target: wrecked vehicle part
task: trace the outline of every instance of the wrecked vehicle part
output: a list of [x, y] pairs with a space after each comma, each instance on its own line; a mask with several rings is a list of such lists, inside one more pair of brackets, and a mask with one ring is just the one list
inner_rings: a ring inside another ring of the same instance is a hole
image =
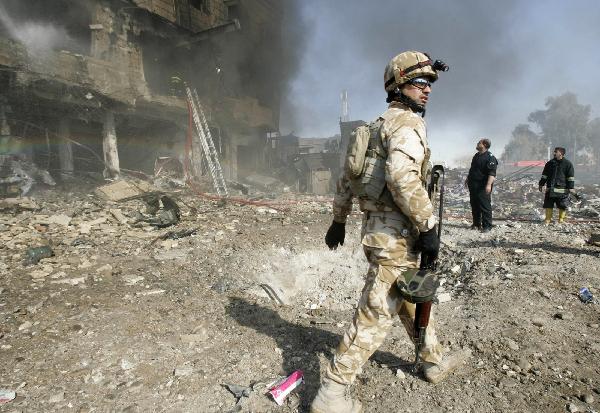
[[152, 192], [121, 199], [121, 203], [137, 199], [142, 200], [146, 207], [145, 211], [146, 215], [138, 211], [131, 211], [130, 217], [134, 226], [142, 222], [160, 228], [162, 228], [177, 224], [180, 220], [181, 216], [181, 211], [178, 205], [173, 198], [160, 192]]
[[162, 209], [164, 210], [159, 211], [155, 217], [145, 219], [144, 221], [152, 226], [159, 228], [163, 228], [177, 224], [179, 221], [179, 217], [175, 211], [171, 210], [166, 210]]
[[[148, 213], [156, 216], [144, 219], [144, 222], [157, 227], [162, 228], [177, 224], [180, 220], [181, 214], [180, 209], [176, 202], [170, 197], [166, 195], [159, 196], [161, 197], [144, 198], [144, 201], [147, 205], [147, 213]], [[159, 210], [161, 202], [163, 208]]]

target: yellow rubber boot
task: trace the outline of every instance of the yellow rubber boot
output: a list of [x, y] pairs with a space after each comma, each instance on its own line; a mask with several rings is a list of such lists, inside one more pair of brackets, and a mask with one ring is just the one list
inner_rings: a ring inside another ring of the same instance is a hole
[[559, 218], [558, 222], [560, 223], [564, 223], [565, 217], [566, 219], [567, 211], [566, 209], [559, 209]]
[[545, 219], [544, 223], [547, 225], [548, 225], [552, 222], [553, 212], [553, 208], [545, 208]]

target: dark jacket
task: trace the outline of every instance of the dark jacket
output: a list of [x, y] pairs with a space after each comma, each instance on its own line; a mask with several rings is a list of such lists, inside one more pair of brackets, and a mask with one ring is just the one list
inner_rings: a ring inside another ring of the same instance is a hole
[[546, 185], [551, 195], [554, 194], [558, 195], [567, 194], [569, 189], [573, 189], [575, 181], [573, 164], [565, 158], [559, 161], [555, 159], [552, 159], [545, 164], [539, 184], [540, 188]]
[[497, 159], [488, 151], [481, 154], [479, 153], [474, 154], [468, 176], [468, 184], [470, 187], [485, 186], [487, 182], [488, 176], [496, 176], [496, 171], [498, 163]]

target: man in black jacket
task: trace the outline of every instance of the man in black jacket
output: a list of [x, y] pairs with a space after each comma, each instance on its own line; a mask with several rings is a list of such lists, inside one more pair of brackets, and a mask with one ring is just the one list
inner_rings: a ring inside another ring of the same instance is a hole
[[483, 232], [489, 232], [492, 227], [492, 215], [491, 194], [496, 174], [497, 165], [498, 163], [496, 159], [489, 151], [491, 144], [490, 140], [485, 138], [478, 141], [476, 147], [477, 151], [472, 160], [466, 183], [468, 187], [470, 195], [470, 202], [472, 211], [473, 221], [471, 228], [475, 229], [479, 229]]
[[559, 210], [559, 223], [563, 223], [566, 216], [569, 196], [569, 192], [575, 192], [574, 187], [575, 180], [574, 175], [574, 168], [572, 163], [564, 157], [566, 152], [564, 147], [556, 147], [554, 151], [554, 158], [549, 161], [545, 164], [539, 184], [539, 191], [542, 192], [545, 185], [546, 188], [543, 206], [545, 210], [545, 224], [548, 225], [552, 222], [554, 204]]

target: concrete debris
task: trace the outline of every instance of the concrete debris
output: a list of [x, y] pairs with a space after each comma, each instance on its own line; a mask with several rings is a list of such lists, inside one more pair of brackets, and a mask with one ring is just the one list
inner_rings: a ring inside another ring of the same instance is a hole
[[543, 319], [537, 318], [533, 318], [532, 320], [532, 324], [535, 326], [539, 327], [543, 327], [546, 323], [547, 322]]
[[30, 329], [33, 325], [34, 324], [30, 321], [27, 321], [18, 326], [18, 330], [20, 331], [24, 331]]
[[95, 193], [102, 198], [111, 201], [120, 201], [140, 195], [152, 189], [148, 184], [141, 181], [134, 183], [130, 181], [123, 180], [119, 180], [96, 188]]
[[236, 399], [237, 405], [241, 405], [242, 398], [249, 398], [253, 390], [251, 387], [242, 386], [234, 384], [225, 384], [224, 386], [233, 394]]
[[18, 212], [24, 210], [34, 211], [39, 209], [39, 207], [34, 200], [24, 197], [22, 198], [10, 198], [0, 199], [0, 211], [11, 211]]
[[42, 280], [46, 277], [52, 272], [51, 270], [37, 269], [28, 274], [32, 277], [32, 279], [35, 281]]
[[244, 177], [245, 182], [250, 185], [258, 188], [265, 191], [275, 191], [280, 190], [284, 185], [282, 182], [275, 178], [258, 174], [251, 174]]
[[160, 289], [156, 289], [158, 290], [153, 290], [137, 292], [136, 295], [139, 296], [150, 296], [162, 294], [166, 292], [167, 291]]
[[[505, 171], [505, 176], [499, 175], [494, 187], [494, 219], [502, 218], [507, 220], [505, 225], [511, 228], [517, 229], [521, 228], [521, 222], [533, 221], [538, 222], [543, 220], [541, 204], [543, 196], [538, 191], [538, 183], [541, 167], [539, 173], [530, 171], [512, 176]], [[469, 195], [468, 190], [464, 185], [468, 169], [449, 169], [446, 174], [447, 182], [445, 190], [445, 202], [447, 206], [446, 211], [449, 215], [462, 215], [469, 221], [470, 217]], [[596, 185], [584, 185], [577, 188], [579, 200], [574, 197], [569, 208], [569, 216], [573, 219], [581, 219], [598, 218], [600, 209], [600, 187]]]
[[122, 370], [127, 371], [132, 369], [135, 368], [136, 364], [126, 359], [121, 359], [120, 366]]
[[124, 215], [120, 209], [109, 209], [109, 211], [111, 214], [120, 224], [125, 225], [128, 223], [128, 218]]
[[90, 234], [92, 230], [93, 227], [102, 224], [106, 223], [108, 219], [107, 217], [101, 217], [94, 220], [90, 221], [81, 222], [79, 225], [79, 233], [82, 234]]
[[127, 285], [131, 286], [136, 284], [144, 280], [144, 277], [142, 276], [130, 275], [126, 275], [124, 276], [123, 277], [124, 282], [125, 281]]
[[55, 280], [51, 281], [52, 284], [65, 284], [74, 286], [78, 285], [85, 284], [86, 280], [87, 277], [74, 277], [76, 278], [71, 278]]
[[184, 166], [179, 159], [172, 157], [157, 157], [155, 161], [154, 170], [153, 185], [158, 188], [163, 188], [166, 190], [180, 188], [185, 186]]
[[590, 393], [585, 393], [580, 397], [581, 401], [586, 402], [584, 403], [590, 404], [594, 403], [595, 399], [593, 395]]
[[437, 299], [438, 303], [442, 304], [443, 303], [450, 302], [452, 299], [451, 294], [447, 292], [444, 292], [437, 295]]
[[174, 372], [174, 376], [178, 377], [182, 377], [191, 376], [194, 372], [194, 367], [189, 365], [185, 365], [180, 367], [175, 368]]
[[71, 217], [64, 214], [61, 214], [57, 215], [50, 216], [47, 221], [51, 224], [56, 224], [61, 225], [65, 227], [69, 226], [70, 223], [72, 219]]
[[56, 392], [49, 397], [48, 402], [51, 403], [59, 403], [65, 400], [65, 393], [63, 392]]
[[[118, 202], [90, 196], [91, 188], [84, 186], [60, 200], [54, 190], [35, 195], [37, 210], [13, 210], [0, 217], [0, 310], [4, 321], [0, 331], [0, 353], [8, 360], [2, 373], [15, 379], [5, 386], [26, 381], [33, 365], [44, 365], [39, 378], [60, 375], [64, 378], [58, 388], [37, 381], [35, 393], [44, 397], [18, 397], [12, 403], [18, 411], [69, 410], [68, 403], [83, 411], [86, 401], [76, 402], [69, 396], [83, 390], [112, 404], [119, 393], [135, 395], [142, 410], [153, 410], [152, 394], [173, 397], [183, 410], [222, 411], [271, 411], [274, 403], [266, 388], [257, 387], [265, 371], [302, 368], [315, 387], [322, 367], [321, 347], [334, 345], [348, 325], [350, 315], [361, 294], [366, 270], [360, 239], [361, 217], [354, 213], [349, 218], [345, 245], [334, 252], [322, 247], [324, 231], [331, 221], [330, 199], [288, 193], [254, 206], [201, 198], [186, 190], [174, 194], [153, 190]], [[449, 216], [438, 264], [441, 284], [434, 311], [445, 350], [472, 346], [478, 350], [468, 385], [462, 372], [448, 378], [472, 394], [463, 400], [443, 399], [457, 411], [472, 411], [482, 404], [501, 411], [517, 383], [524, 397], [510, 401], [518, 411], [535, 411], [534, 399], [559, 412], [567, 403], [584, 404], [583, 395], [594, 394], [594, 373], [581, 366], [592, 365], [599, 346], [593, 336], [599, 329], [593, 306], [584, 306], [576, 295], [583, 285], [594, 294], [597, 247], [590, 244], [572, 245], [573, 238], [587, 239], [599, 224], [581, 223], [560, 227], [547, 227], [527, 221], [498, 221], [492, 237], [469, 229], [470, 223], [462, 217]], [[391, 384], [405, 388], [401, 399], [418, 403], [417, 390], [431, 393], [402, 364], [411, 356], [410, 341], [399, 320], [377, 355], [381, 368], [375, 374], [391, 374]], [[177, 225], [163, 230], [143, 220], [156, 218], [164, 208], [163, 195], [182, 207]], [[21, 265], [28, 248], [49, 243], [56, 253], [29, 268]], [[218, 378], [249, 383], [249, 397], [241, 396], [236, 407]], [[539, 389], [557, 383], [577, 383], [566, 400], [539, 393]], [[287, 396], [283, 409], [303, 411], [310, 402], [301, 391]], [[377, 409], [388, 411], [401, 400], [377, 400]], [[378, 381], [365, 380], [361, 385], [367, 392], [377, 392]], [[87, 356], [101, 347], [103, 357]], [[452, 205], [450, 214], [466, 211]], [[204, 323], [193, 330], [201, 313]], [[316, 347], [307, 348], [306, 336]]]
[[96, 269], [95, 272], [100, 274], [102, 273], [107, 274], [111, 274], [113, 270], [113, 268], [110, 264], [106, 264]]
[[48, 171], [39, 168], [32, 162], [18, 156], [12, 156], [0, 155], [0, 198], [15, 196], [24, 196], [28, 194], [36, 181], [40, 181], [45, 184], [51, 186], [57, 185]]
[[181, 249], [173, 249], [166, 251], [160, 252], [154, 255], [153, 258], [158, 261], [173, 260], [182, 260], [186, 258], [188, 254], [188, 251]]

